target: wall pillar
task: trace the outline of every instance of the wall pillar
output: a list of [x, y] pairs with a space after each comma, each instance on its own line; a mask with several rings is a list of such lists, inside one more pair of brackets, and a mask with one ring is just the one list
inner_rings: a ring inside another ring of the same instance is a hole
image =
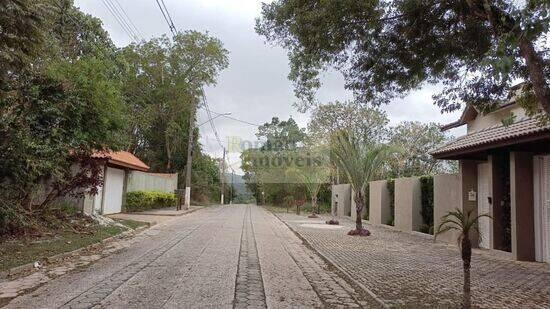
[[351, 185], [347, 184], [342, 184], [338, 185], [332, 185], [332, 206], [331, 204], [332, 211], [333, 216], [347, 216], [347, 215], [351, 209]]
[[[477, 170], [477, 166], [480, 161], [470, 160], [460, 160], [459, 164], [460, 176], [460, 191], [461, 195], [460, 204], [463, 212], [466, 214], [471, 210], [471, 216], [476, 216], [478, 212], [477, 189], [478, 191]], [[478, 247], [479, 240], [477, 236], [473, 232], [470, 236], [472, 243], [472, 247]], [[476, 198], [474, 199], [470, 199], [470, 192], [475, 192]]]
[[391, 218], [390, 199], [390, 195], [387, 186], [387, 180], [380, 180], [378, 181], [374, 181], [369, 183], [369, 222], [376, 224], [386, 224]]
[[419, 231], [423, 222], [421, 212], [422, 207], [421, 188], [420, 177], [409, 177], [407, 178], [401, 178], [395, 179], [395, 227], [404, 231]]
[[533, 173], [533, 156], [531, 153], [519, 152], [510, 152], [510, 186], [511, 208], [511, 225], [512, 253], [515, 259], [522, 261], [535, 261], [535, 246], [534, 215], [534, 196]]
[[[460, 184], [459, 182], [460, 178], [458, 174], [442, 174], [438, 175], [434, 175], [434, 229], [437, 229], [442, 220], [442, 217], [450, 211], [454, 211], [461, 206], [461, 199]], [[437, 236], [437, 239], [449, 243], [456, 244], [458, 233], [454, 229]]]

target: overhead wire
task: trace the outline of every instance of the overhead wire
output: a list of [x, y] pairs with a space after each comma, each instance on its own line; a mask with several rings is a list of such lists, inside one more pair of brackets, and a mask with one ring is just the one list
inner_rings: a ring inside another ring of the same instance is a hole
[[139, 41], [139, 39], [136, 35], [120, 15], [117, 8], [108, 0], [101, 0], [104, 5], [115, 19], [122, 29], [129, 37], [132, 41]]

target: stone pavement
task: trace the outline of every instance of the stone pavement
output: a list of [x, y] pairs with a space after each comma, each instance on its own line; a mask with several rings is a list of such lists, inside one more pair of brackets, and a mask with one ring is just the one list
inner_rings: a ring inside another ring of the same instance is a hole
[[7, 308], [246, 308], [339, 308], [364, 306], [377, 307], [378, 303], [357, 286], [342, 279], [341, 274], [313, 252], [275, 216], [256, 206], [242, 205], [207, 207], [186, 216], [178, 217], [155, 226], [126, 241], [124, 248], [107, 257], [100, 256], [86, 267], [81, 267], [74, 270], [58, 268], [59, 276], [48, 281], [34, 291], [16, 298], [7, 304]]
[[[316, 224], [305, 224], [308, 219], [291, 214], [276, 214], [316, 250], [389, 306], [412, 308], [451, 308], [460, 307], [462, 286], [462, 263], [457, 246], [435, 243], [429, 238], [380, 226], [365, 225], [373, 234], [368, 237], [352, 237], [345, 234], [355, 225], [349, 219], [340, 219], [340, 223], [346, 227], [339, 229], [323, 229], [321, 221]], [[475, 252], [472, 259], [472, 299], [474, 307], [483, 308], [550, 308], [550, 265], [542, 263], [517, 262], [497, 256]]]

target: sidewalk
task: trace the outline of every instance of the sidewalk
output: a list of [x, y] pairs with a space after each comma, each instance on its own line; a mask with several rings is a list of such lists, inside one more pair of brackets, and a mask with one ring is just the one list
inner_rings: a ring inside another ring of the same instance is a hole
[[[386, 305], [411, 308], [434, 307], [452, 308], [460, 306], [463, 279], [462, 266], [459, 250], [456, 246], [433, 242], [429, 237], [401, 232], [380, 226], [364, 224], [373, 234], [368, 237], [352, 237], [345, 234], [355, 226], [352, 221], [346, 218], [339, 218], [342, 228], [338, 229], [329, 229], [318, 219], [310, 219], [292, 214], [277, 214], [277, 216], [302, 237], [309, 245], [383, 301]], [[550, 265], [542, 263], [516, 262], [499, 256], [474, 252], [472, 259], [472, 301], [474, 306], [481, 308], [550, 308]]]
[[149, 210], [140, 212], [122, 213], [115, 214], [109, 215], [107, 217], [115, 219], [140, 221], [148, 223], [152, 225], [158, 224], [172, 219], [175, 217], [177, 217], [191, 213], [204, 207], [201, 206], [191, 206], [188, 210], [177, 211], [175, 207], [156, 209]]

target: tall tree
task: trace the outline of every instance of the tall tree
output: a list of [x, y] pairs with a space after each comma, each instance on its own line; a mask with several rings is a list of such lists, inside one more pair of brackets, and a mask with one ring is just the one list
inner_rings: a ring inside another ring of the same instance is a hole
[[123, 48], [122, 55], [129, 67], [124, 80], [124, 92], [128, 108], [131, 113], [129, 134], [131, 139], [129, 150], [143, 157], [154, 170], [166, 172], [183, 171], [187, 150], [187, 140], [190, 115], [201, 100], [203, 87], [215, 84], [218, 73], [228, 66], [227, 52], [219, 40], [208, 35], [193, 30], [177, 34], [172, 40], [165, 36]]
[[450, 138], [441, 131], [438, 124], [434, 123], [423, 123], [411, 121], [405, 121], [389, 129], [389, 144], [395, 148], [403, 150], [394, 155], [389, 161], [389, 177], [405, 177], [426, 175], [456, 171], [456, 163], [444, 160], [435, 160], [428, 152], [450, 140]]
[[275, 151], [280, 150], [291, 150], [296, 148], [304, 142], [306, 136], [305, 129], [299, 127], [294, 119], [290, 118], [286, 121], [282, 121], [277, 117], [273, 117], [271, 123], [266, 123], [259, 127], [256, 135], [259, 139], [263, 139], [265, 142], [261, 150], [271, 150]]
[[550, 22], [550, 2], [542, 0], [517, 1], [509, 0], [470, 0], [450, 1], [428, 0], [394, 0], [378, 1], [332, 0], [325, 1], [313, 0], [296, 1], [292, 0], [277, 0], [262, 6], [262, 17], [257, 20], [256, 31], [270, 41], [279, 43], [289, 50], [291, 65], [290, 79], [294, 82], [296, 94], [302, 99], [302, 107], [308, 108], [315, 101], [314, 90], [320, 86], [319, 72], [330, 67], [335, 68], [344, 74], [347, 88], [353, 91], [360, 102], [384, 103], [397, 96], [401, 96], [425, 83], [443, 83], [444, 89], [433, 97], [442, 110], [449, 111], [460, 108], [462, 102], [472, 103], [484, 110], [492, 109], [499, 101], [506, 98], [511, 87], [518, 79], [528, 81], [532, 92], [528, 92], [524, 101], [532, 106], [538, 103], [549, 114], [550, 108], [548, 34]]
[[367, 143], [375, 144], [383, 142], [387, 139], [388, 132], [386, 125], [390, 122], [385, 112], [379, 109], [361, 106], [354, 102], [342, 102], [336, 101], [332, 103], [320, 105], [313, 109], [308, 127], [309, 138], [314, 141], [329, 141], [330, 136], [341, 130], [348, 130], [353, 133]]
[[[94, 152], [108, 149], [117, 150], [120, 145], [120, 137], [124, 127], [124, 107], [113, 63], [95, 49], [84, 52], [73, 52], [79, 44], [68, 45], [61, 42], [62, 33], [72, 33], [75, 28], [53, 27], [61, 13], [49, 0], [30, 2], [24, 1], [7, 1], [7, 10], [16, 11], [22, 19], [22, 26], [27, 26], [31, 29], [13, 29], [3, 21], [0, 27], [0, 34], [9, 37], [0, 47], [0, 52], [3, 58], [13, 62], [7, 65], [9, 77], [2, 80], [0, 99], [0, 204], [0, 231], [14, 233], [23, 225], [44, 220], [44, 215], [56, 197], [84, 191], [95, 192], [102, 181], [96, 160], [89, 160]], [[91, 29], [81, 29], [78, 38], [83, 40]], [[38, 24], [28, 23], [26, 17], [36, 15]], [[24, 45], [14, 47], [12, 35], [23, 36], [14, 40]], [[89, 18], [83, 14], [75, 14], [82, 21]], [[71, 13], [79, 11], [69, 1]], [[80, 165], [80, 172], [74, 173], [74, 165]], [[74, 57], [67, 57], [63, 52], [79, 55]], [[113, 44], [108, 37], [104, 37], [108, 44]]]

